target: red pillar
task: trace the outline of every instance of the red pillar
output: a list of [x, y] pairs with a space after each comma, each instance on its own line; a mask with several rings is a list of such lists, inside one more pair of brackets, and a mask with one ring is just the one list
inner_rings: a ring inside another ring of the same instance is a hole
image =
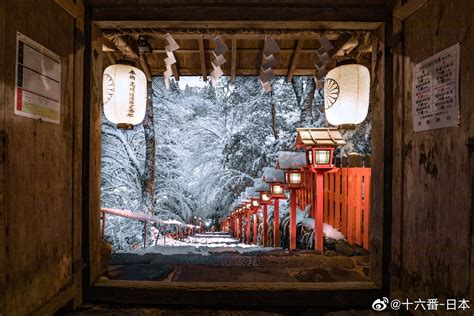
[[264, 205], [263, 208], [263, 246], [266, 247], [267, 247], [267, 239], [268, 231], [267, 214], [267, 205]]
[[234, 218], [234, 237], [237, 238], [239, 237], [238, 224], [238, 218], [236, 215]]
[[253, 215], [254, 222], [253, 223], [253, 242], [256, 246], [257, 245], [258, 229], [258, 211], [257, 209]]
[[274, 201], [274, 230], [273, 228], [274, 236], [274, 244], [273, 242], [274, 247], [280, 247], [280, 234], [279, 229], [280, 231], [279, 214], [279, 200], [277, 197]]
[[249, 209], [247, 212], [247, 238], [246, 243], [249, 244], [250, 244], [251, 236], [251, 213]]
[[296, 190], [292, 190], [290, 196], [290, 241], [289, 250], [295, 250], [296, 248], [296, 196], [297, 192]]
[[315, 221], [316, 225], [315, 244], [316, 248], [314, 249], [323, 252], [323, 177], [324, 177], [323, 173], [317, 173], [316, 176], [316, 217]]
[[245, 234], [244, 227], [244, 215], [242, 214], [239, 215], [240, 221], [240, 240], [243, 244], [244, 240], [244, 236]]

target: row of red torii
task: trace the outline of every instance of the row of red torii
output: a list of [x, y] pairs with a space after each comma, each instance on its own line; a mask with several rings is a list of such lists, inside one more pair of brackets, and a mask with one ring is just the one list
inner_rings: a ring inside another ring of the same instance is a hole
[[[258, 212], [263, 211], [263, 236], [262, 243], [264, 247], [268, 246], [268, 237], [267, 209], [269, 205], [273, 205], [273, 245], [276, 247], [280, 245], [279, 201], [286, 198], [285, 191], [290, 191], [290, 211], [289, 250], [296, 250], [296, 220], [297, 204], [301, 210], [308, 204], [313, 205], [311, 215], [315, 221], [314, 247], [318, 251], [323, 251], [323, 219], [343, 233], [349, 243], [358, 244], [369, 250], [369, 236], [370, 186], [370, 168], [349, 168], [345, 170], [337, 168], [333, 165], [334, 152], [336, 148], [345, 144], [340, 132], [333, 128], [298, 128], [295, 148], [299, 151], [289, 152], [279, 152], [276, 167], [264, 167], [262, 179], [256, 179], [253, 187], [249, 187], [232, 203], [228, 216], [221, 221], [221, 229], [232, 233], [235, 237], [250, 244], [251, 236], [251, 221], [253, 216], [253, 242], [257, 244], [257, 230]], [[247, 221], [246, 233], [242, 230], [245, 217]]]

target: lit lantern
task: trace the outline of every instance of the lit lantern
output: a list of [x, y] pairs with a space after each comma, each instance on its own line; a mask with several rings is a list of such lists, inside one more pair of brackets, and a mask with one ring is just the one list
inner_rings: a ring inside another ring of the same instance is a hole
[[334, 151], [336, 147], [344, 145], [345, 143], [340, 132], [333, 128], [297, 128], [296, 149], [305, 149], [307, 166], [314, 172], [317, 170], [327, 171], [334, 167], [333, 162]]
[[300, 170], [296, 169], [287, 169], [285, 173], [287, 186], [290, 188], [299, 188], [303, 187], [302, 178], [302, 173]]
[[322, 148], [317, 147], [313, 148], [310, 148], [306, 149], [306, 155], [307, 161], [309, 166], [313, 168], [333, 168], [333, 163], [332, 165], [334, 148]]
[[354, 60], [351, 59], [342, 61], [339, 66], [329, 71], [325, 78], [324, 89], [324, 96], [325, 112], [327, 120], [330, 124], [337, 126], [346, 125], [354, 125], [363, 122], [368, 113], [370, 88], [370, 77], [369, 70], [364, 66], [356, 64]]
[[260, 205], [260, 203], [258, 199], [257, 198], [253, 198], [251, 199], [252, 207], [259, 207]]
[[301, 169], [306, 167], [306, 157], [304, 152], [278, 152], [277, 167], [285, 171], [285, 176], [286, 186], [290, 189], [297, 189], [303, 187], [303, 182]]
[[274, 183], [271, 186], [271, 194], [272, 198], [284, 199], [286, 198], [282, 184]]
[[134, 125], [140, 124], [144, 120], [147, 98], [147, 83], [145, 75], [140, 69], [129, 65], [121, 64], [115, 64], [106, 68], [103, 75], [103, 94], [104, 114], [109, 121], [117, 125], [117, 128], [128, 129], [132, 129]]
[[268, 192], [260, 192], [260, 204], [264, 205], [266, 204], [270, 204], [271, 202], [272, 197], [270, 193]]
[[256, 193], [257, 191], [257, 196], [259, 200], [261, 205], [266, 205], [271, 204], [270, 186], [269, 183], [265, 182], [263, 177], [262, 179], [256, 179], [254, 183], [254, 189]]

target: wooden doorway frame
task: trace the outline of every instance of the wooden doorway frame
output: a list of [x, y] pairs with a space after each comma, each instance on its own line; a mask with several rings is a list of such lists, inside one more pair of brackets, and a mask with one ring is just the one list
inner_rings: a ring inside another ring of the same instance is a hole
[[[374, 299], [381, 295], [388, 295], [390, 286], [389, 267], [391, 255], [393, 132], [392, 70], [393, 66], [392, 45], [392, 13], [390, 1], [372, 0], [363, 5], [340, 0], [315, 4], [309, 0], [300, 1], [295, 5], [283, 0], [278, 6], [273, 3], [264, 5], [252, 0], [236, 1], [231, 5], [220, 1], [204, 2], [203, 7], [198, 7], [190, 1], [182, 0], [173, 5], [156, 2], [151, 4], [133, 5], [133, 10], [127, 5], [111, 5], [113, 1], [89, 1], [90, 8], [86, 8], [85, 30], [84, 97], [83, 192], [83, 255], [86, 265], [83, 275], [84, 295], [91, 300], [137, 304], [148, 304], [152, 301], [159, 305], [216, 305], [218, 301], [220, 306], [261, 306], [263, 301], [268, 306], [281, 306], [285, 305], [325, 307], [369, 308]], [[101, 97], [101, 48], [100, 35], [96, 25], [115, 27], [132, 22], [135, 27], [159, 26], [159, 21], [236, 21], [243, 16], [246, 21], [261, 22], [281, 21], [289, 25], [295, 21], [313, 22], [320, 29], [362, 28], [373, 31], [374, 53], [372, 70], [373, 128], [378, 133], [372, 133], [373, 164], [371, 224], [372, 228], [371, 245], [371, 282], [351, 283], [289, 284], [273, 284], [270, 291], [267, 284], [197, 283], [165, 286], [156, 282], [106, 281], [97, 281], [100, 273], [99, 236], [100, 181]], [[287, 299], [290, 295], [294, 298], [291, 302]], [[373, 25], [380, 25], [376, 30]]]

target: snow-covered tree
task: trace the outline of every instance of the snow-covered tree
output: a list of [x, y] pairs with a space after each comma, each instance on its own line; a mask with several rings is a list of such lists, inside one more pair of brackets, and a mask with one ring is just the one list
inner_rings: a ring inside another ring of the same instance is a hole
[[[166, 91], [161, 78], [153, 78], [153, 111], [147, 115], [148, 121], [131, 131], [120, 131], [103, 119], [102, 134], [102, 206], [121, 208], [150, 213], [169, 219], [188, 221], [195, 216], [205, 218], [225, 216], [232, 201], [257, 178], [261, 176], [263, 167], [275, 165], [277, 151], [291, 150], [294, 146], [297, 127], [318, 127], [327, 126], [323, 110], [323, 91], [317, 91], [312, 77], [294, 77], [290, 83], [283, 77], [278, 77], [273, 80], [271, 93], [263, 93], [258, 77], [237, 77], [235, 81], [223, 76], [216, 87], [195, 79], [193, 86], [171, 80], [170, 89]], [[115, 244], [120, 243], [115, 249], [125, 250], [141, 239], [143, 229], [130, 223], [124, 228], [125, 219], [120, 219], [121, 229], [117, 228], [119, 219], [114, 219], [107, 226], [106, 237]], [[343, 133], [348, 144], [338, 152], [342, 155], [352, 152], [370, 153], [370, 118], [357, 129]], [[153, 201], [147, 200], [149, 188], [153, 186]], [[154, 159], [148, 159], [154, 150]], [[154, 135], [154, 147], [150, 143]], [[154, 173], [152, 182], [148, 178]]]

